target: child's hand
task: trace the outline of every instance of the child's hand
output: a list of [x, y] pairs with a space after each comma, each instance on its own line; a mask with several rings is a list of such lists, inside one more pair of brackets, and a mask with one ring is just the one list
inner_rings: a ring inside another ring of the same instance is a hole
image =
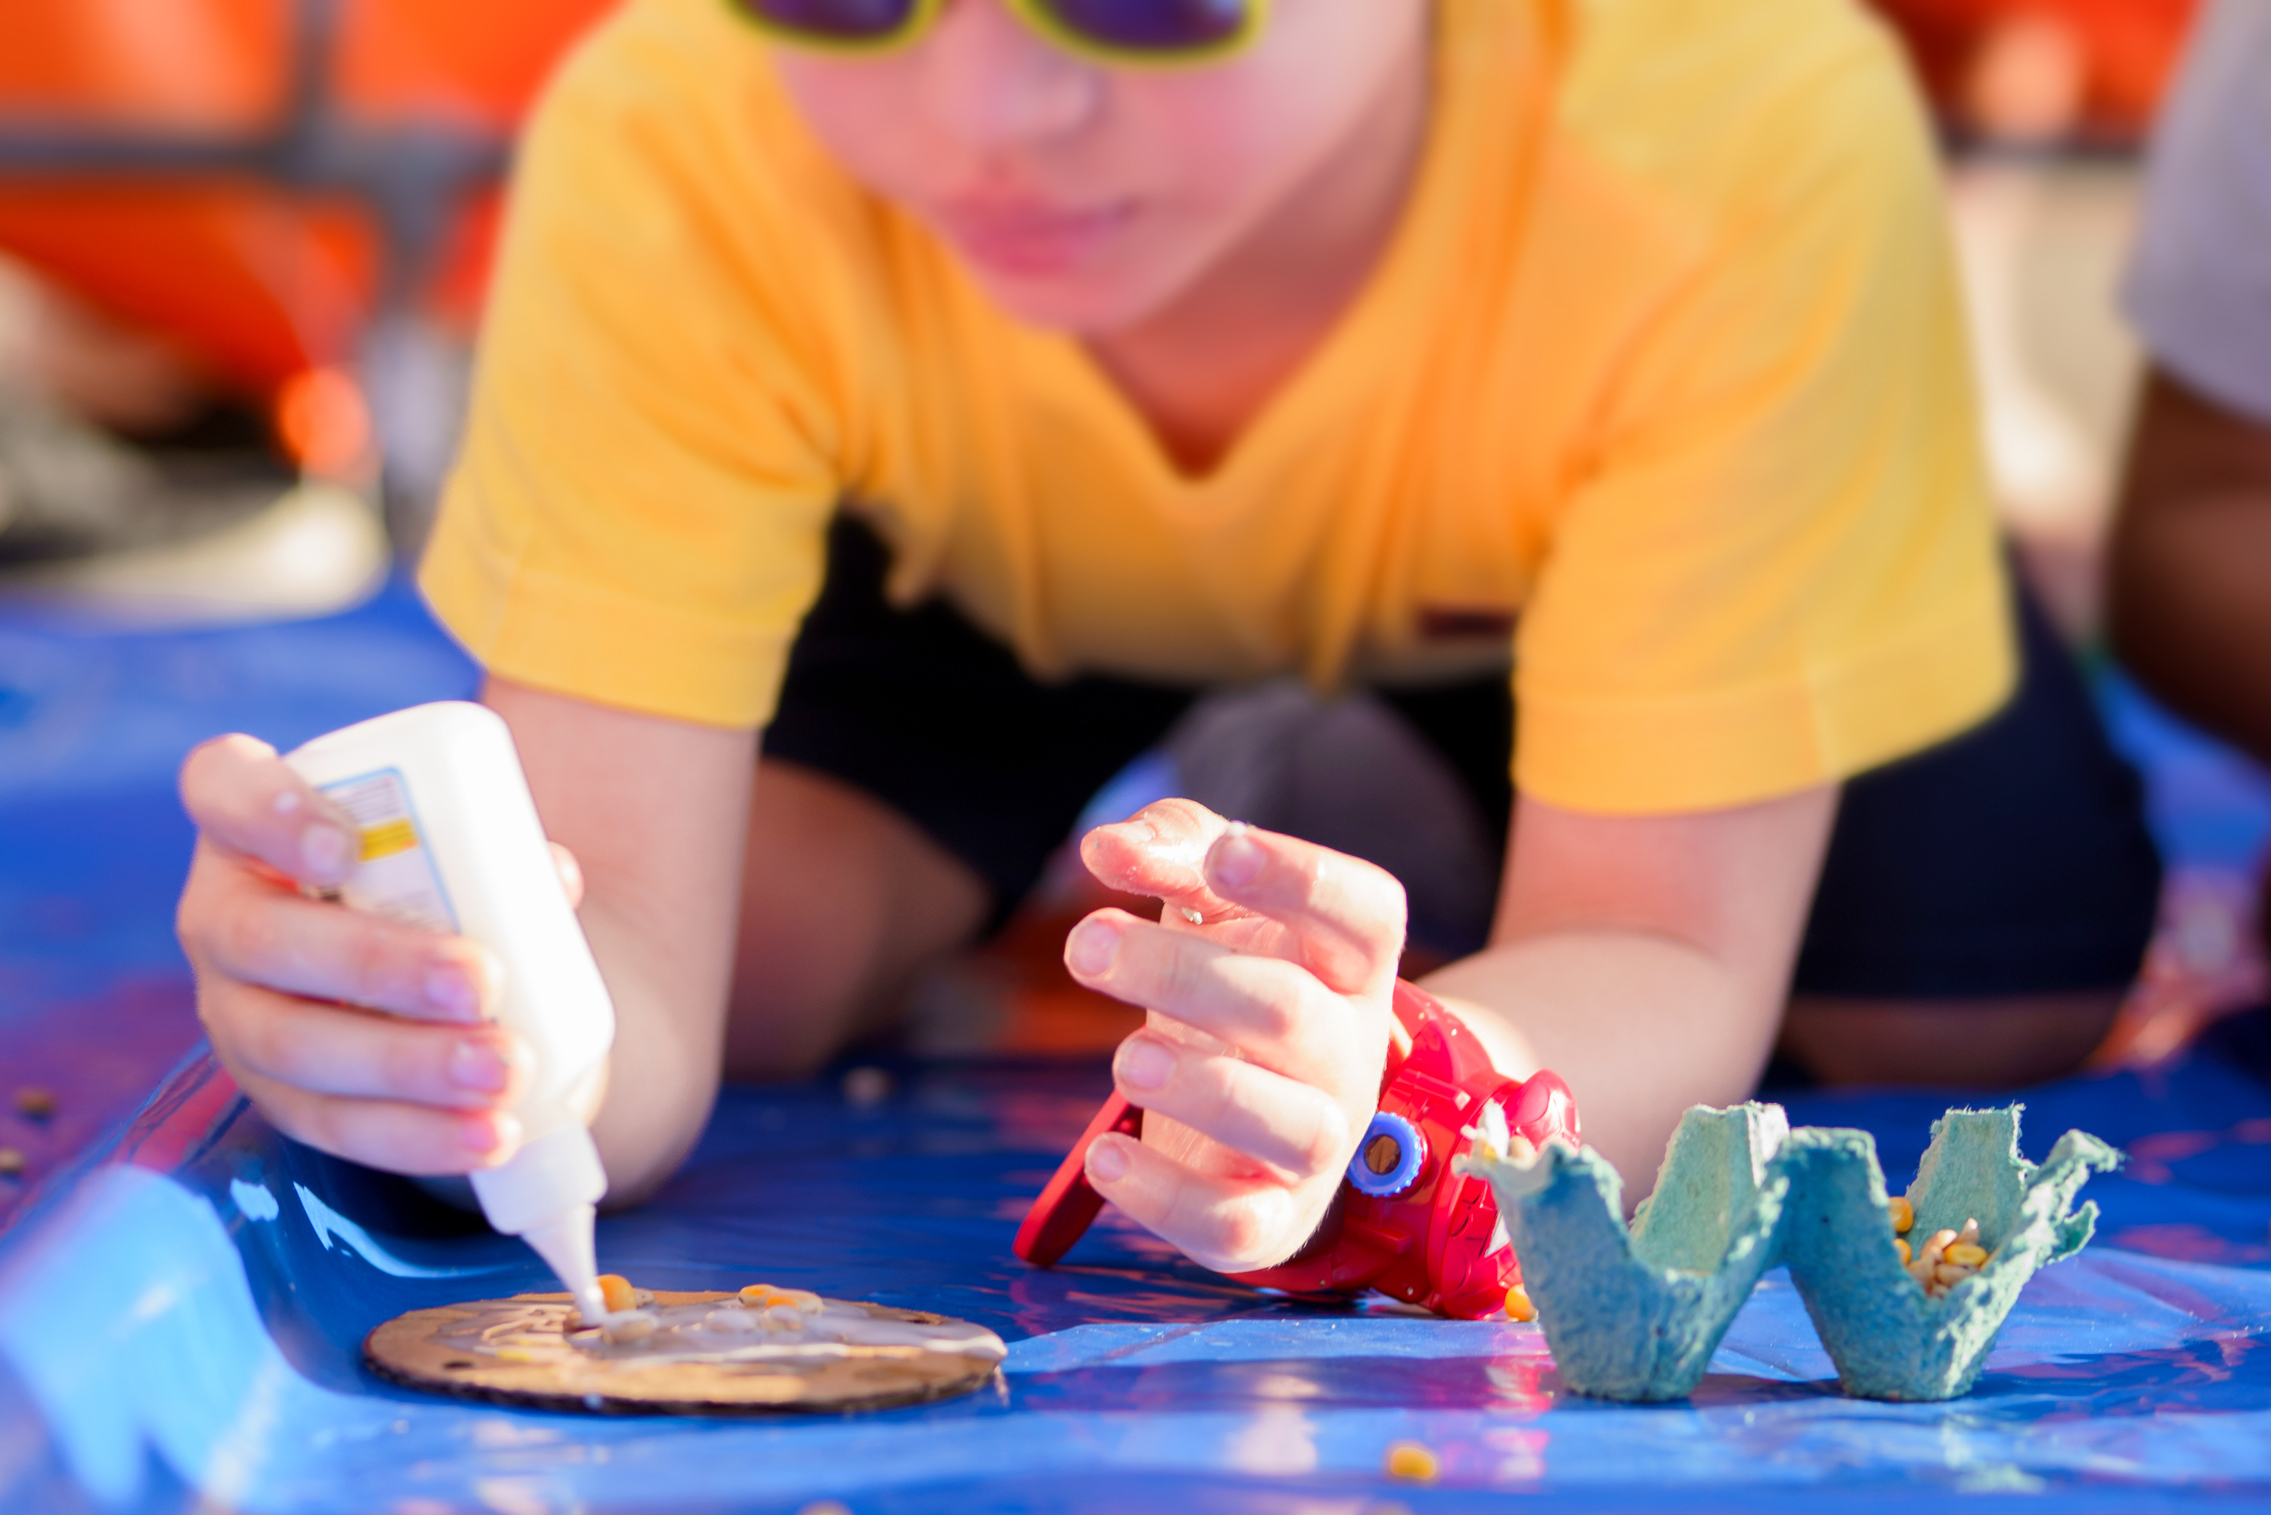
[[1376, 1106], [1392, 1022], [1390, 1003], [1406, 925], [1402, 885], [1373, 864], [1285, 836], [1235, 825], [1189, 800], [1153, 804], [1128, 821], [1095, 829], [1082, 842], [1083, 859], [1099, 879], [1119, 891], [1161, 897], [1167, 906], [1158, 924], [1112, 908], [1092, 913], [1067, 938], [1066, 963], [1080, 983], [1149, 1010], [1149, 1025], [1123, 1042], [1114, 1061], [1117, 1089], [1146, 1113], [1143, 1141], [1107, 1134], [1090, 1145], [1085, 1172], [1100, 1195], [1205, 1266], [1230, 1273], [1272, 1266], [1297, 1253], [1322, 1221]]
[[[201, 835], [177, 916], [177, 931], [198, 979], [199, 1011], [215, 1051], [237, 1082], [280, 1130], [309, 1145], [362, 1164], [412, 1174], [463, 1173], [509, 1158], [520, 1139], [518, 1122], [505, 1112], [527, 1080], [528, 1049], [515, 1034], [486, 1020], [501, 984], [498, 964], [479, 944], [306, 898], [298, 885], [335, 886], [353, 869], [356, 831], [263, 742], [231, 735], [202, 745], [184, 762], [181, 796]], [[572, 896], [581, 891], [572, 864], [562, 857], [562, 874]]]

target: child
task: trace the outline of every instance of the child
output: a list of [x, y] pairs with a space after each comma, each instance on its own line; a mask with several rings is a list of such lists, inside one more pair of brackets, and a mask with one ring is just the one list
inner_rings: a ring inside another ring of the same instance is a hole
[[[915, 971], [1013, 906], [1090, 791], [1162, 733], [1196, 689], [1287, 672], [1381, 688], [1512, 823], [1492, 945], [1431, 979], [1510, 1074], [1551, 1065], [1577, 1089], [1589, 1137], [1642, 1188], [1682, 1107], [1744, 1097], [1772, 1048], [1843, 780], [1980, 723], [2014, 687], [2010, 610], [1987, 510], [1929, 143], [1889, 45], [1840, 0], [1692, 7], [1669, 0], [636, 0], [569, 64], [532, 129], [493, 298], [469, 440], [422, 573], [435, 609], [489, 669], [485, 698], [511, 722], [549, 831], [580, 862], [584, 920], [622, 1018], [599, 1135], [620, 1201], [650, 1192], [695, 1140], [719, 1078], [807, 1069], [865, 1023]], [[1110, 885], [1166, 901], [1160, 921], [1100, 910], [1066, 944], [1076, 978], [1155, 1013], [1114, 1063], [1146, 1136], [1097, 1142], [1089, 1172], [1104, 1196], [1202, 1263], [1239, 1270], [1289, 1256], [1317, 1226], [1375, 1103], [1403, 934], [1402, 889], [1373, 865], [1171, 800], [1086, 838], [1085, 858]], [[181, 913], [215, 1047], [281, 1128], [333, 1153], [415, 1174], [466, 1171], [509, 1153], [521, 1049], [478, 1019], [495, 980], [479, 947], [306, 903], [286, 883], [337, 877], [348, 837], [259, 743], [230, 737], [191, 756], [183, 791], [205, 834]], [[2121, 922], [2066, 959], [1924, 986], [1972, 999], [1929, 1040], [1932, 1069], [1994, 1078], [1991, 998], [2085, 991], [2093, 1008], [2133, 969], [2142, 935]], [[1933, 962], [1930, 876], [1872, 919], [1903, 969]], [[2077, 768], [2058, 742], [1984, 810], [2035, 821]], [[1947, 846], [1929, 815], [1879, 815], [1869, 836]], [[1864, 1013], [1914, 986], [1825, 979]], [[2120, 826], [2056, 816], [2039, 833], [2126, 842]], [[2051, 1044], [2077, 1060], [2101, 1023], [2091, 1007]], [[1862, 874], [1892, 880], [1910, 865], [1865, 843]], [[1522, 732], [1507, 790], [1509, 650]]]

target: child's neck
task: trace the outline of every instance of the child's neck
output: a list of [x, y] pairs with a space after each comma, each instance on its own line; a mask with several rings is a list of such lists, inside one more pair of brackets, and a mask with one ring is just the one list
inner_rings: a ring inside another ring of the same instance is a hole
[[1427, 58], [1415, 57], [1339, 151], [1248, 237], [1164, 308], [1131, 327], [1085, 339], [1093, 358], [1145, 420], [1176, 467], [1201, 476], [1216, 466], [1279, 390], [1293, 378], [1363, 291], [1400, 225], [1424, 149], [1429, 111]]

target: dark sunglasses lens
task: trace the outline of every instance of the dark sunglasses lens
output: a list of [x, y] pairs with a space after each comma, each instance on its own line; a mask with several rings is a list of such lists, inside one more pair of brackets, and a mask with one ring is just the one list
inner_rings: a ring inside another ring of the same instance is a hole
[[904, 28], [916, 7], [917, 0], [736, 0], [748, 14], [763, 24], [783, 31], [825, 40], [853, 43], [882, 41]]
[[1062, 26], [1075, 35], [1107, 47], [1142, 53], [1175, 54], [1205, 52], [1237, 40], [1245, 27], [1253, 0], [1040, 0]]

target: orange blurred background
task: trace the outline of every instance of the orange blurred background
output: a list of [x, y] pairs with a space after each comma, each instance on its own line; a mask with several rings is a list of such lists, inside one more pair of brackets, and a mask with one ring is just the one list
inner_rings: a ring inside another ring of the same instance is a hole
[[[0, 250], [98, 311], [168, 341], [213, 382], [282, 417], [284, 438], [305, 456], [310, 373], [351, 372], [375, 313], [396, 312], [463, 335], [477, 312], [496, 219], [497, 190], [513, 131], [554, 62], [611, 0], [0, 0]], [[2171, 71], [2196, 0], [1879, 0], [1910, 46], [1924, 81], [1952, 124], [1971, 127], [1974, 76], [2013, 26], [2049, 24], [2068, 41], [2081, 72], [2079, 132], [2094, 139], [2133, 140], [2143, 129]]]

